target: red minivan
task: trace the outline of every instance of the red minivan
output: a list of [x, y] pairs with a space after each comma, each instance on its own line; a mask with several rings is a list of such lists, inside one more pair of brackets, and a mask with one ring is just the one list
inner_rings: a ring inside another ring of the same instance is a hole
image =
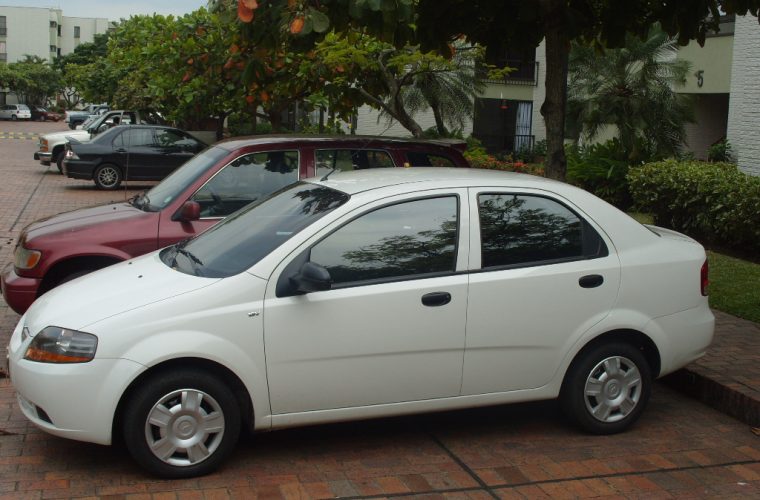
[[287, 135], [228, 139], [202, 151], [152, 189], [127, 201], [71, 211], [34, 222], [22, 231], [15, 247], [14, 260], [2, 273], [2, 293], [9, 306], [21, 315], [42, 294], [60, 284], [103, 267], [138, 256], [198, 234], [238, 209], [302, 178], [325, 175], [333, 171], [372, 168], [425, 166], [469, 167], [462, 154], [466, 146], [463, 141], [429, 141], [359, 136], [303, 136]]

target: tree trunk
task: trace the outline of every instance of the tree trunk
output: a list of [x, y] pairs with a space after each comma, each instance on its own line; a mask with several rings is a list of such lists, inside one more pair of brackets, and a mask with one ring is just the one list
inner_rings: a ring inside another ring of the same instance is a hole
[[438, 133], [441, 137], [445, 137], [448, 133], [445, 126], [443, 119], [441, 115], [440, 105], [436, 102], [432, 107], [432, 109]]
[[567, 74], [570, 45], [568, 37], [563, 25], [564, 19], [562, 12], [564, 0], [543, 0], [543, 4], [546, 9], [546, 95], [545, 100], [540, 110], [545, 121], [547, 137], [547, 155], [545, 161], [545, 171], [548, 178], [560, 180], [565, 180], [566, 172], [566, 158], [564, 148], [564, 132], [566, 108]]
[[216, 137], [217, 141], [222, 140], [223, 138], [224, 122], [227, 116], [227, 113], [221, 113], [218, 117], [216, 121]]

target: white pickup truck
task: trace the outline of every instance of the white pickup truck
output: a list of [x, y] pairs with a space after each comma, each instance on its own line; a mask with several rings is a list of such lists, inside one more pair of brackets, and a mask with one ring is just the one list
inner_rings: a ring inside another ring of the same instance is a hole
[[101, 115], [109, 111], [110, 107], [105, 104], [91, 104], [80, 111], [66, 111], [65, 121], [69, 126], [70, 129], [76, 129], [77, 126], [83, 124], [89, 117]]
[[34, 159], [39, 161], [42, 165], [47, 166], [54, 162], [62, 172], [62, 163], [65, 153], [65, 145], [69, 137], [81, 142], [86, 142], [99, 133], [115, 125], [122, 125], [140, 123], [163, 124], [163, 120], [156, 115], [142, 115], [137, 111], [114, 110], [95, 117], [84, 123], [81, 129], [53, 133], [42, 135], [39, 139], [39, 149], [34, 154]]

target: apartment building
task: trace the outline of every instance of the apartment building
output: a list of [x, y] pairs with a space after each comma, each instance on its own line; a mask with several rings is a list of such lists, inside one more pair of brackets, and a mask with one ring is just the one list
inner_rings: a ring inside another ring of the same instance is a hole
[[[62, 10], [53, 8], [0, 6], [0, 62], [11, 63], [23, 59], [25, 55], [34, 55], [51, 62], [58, 56], [69, 54], [81, 43], [92, 42], [95, 34], [106, 33], [111, 27], [111, 23], [105, 18], [64, 17]], [[0, 91], [0, 104], [15, 104], [15, 95]]]

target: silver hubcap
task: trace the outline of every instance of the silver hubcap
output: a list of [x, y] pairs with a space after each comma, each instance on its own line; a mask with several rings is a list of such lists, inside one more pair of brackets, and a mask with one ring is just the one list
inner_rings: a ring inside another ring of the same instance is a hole
[[224, 433], [224, 416], [221, 407], [210, 395], [196, 389], [181, 389], [165, 395], [151, 409], [146, 420], [145, 435], [148, 445], [155, 456], [167, 464], [178, 466], [189, 466], [201, 462], [213, 454], [220, 444]]
[[99, 170], [98, 175], [98, 179], [101, 185], [108, 187], [113, 186], [117, 182], [118, 178], [118, 174], [115, 169], [110, 167], [106, 167]]
[[610, 423], [622, 420], [634, 410], [640, 398], [642, 383], [639, 371], [635, 364], [627, 358], [620, 356], [614, 356], [605, 359], [596, 365], [591, 371], [585, 383], [584, 396], [586, 407], [593, 417], [602, 422]]

